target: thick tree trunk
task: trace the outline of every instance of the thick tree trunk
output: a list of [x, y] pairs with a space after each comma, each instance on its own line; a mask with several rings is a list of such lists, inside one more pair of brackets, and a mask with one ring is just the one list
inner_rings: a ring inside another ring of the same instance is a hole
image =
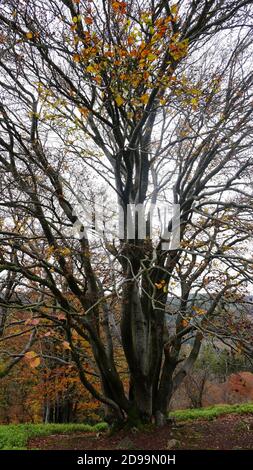
[[167, 412], [170, 400], [172, 396], [173, 388], [173, 380], [172, 376], [174, 368], [174, 364], [168, 364], [160, 379], [159, 388], [156, 393], [156, 399], [153, 401], [153, 391], [154, 391], [152, 383], [136, 377], [131, 379], [131, 386], [129, 398], [130, 398], [132, 405], [127, 415], [128, 422], [136, 427], [140, 424], [154, 422], [159, 426], [165, 424], [167, 417]]
[[170, 400], [172, 396], [173, 390], [173, 374], [176, 366], [174, 361], [170, 357], [166, 357], [163, 366], [158, 390], [156, 399], [154, 412], [156, 424], [160, 426], [165, 424], [167, 417], [167, 412]]
[[[130, 376], [129, 397], [129, 409], [125, 410], [128, 421], [134, 425], [142, 423], [155, 421], [159, 426], [166, 423], [168, 406], [174, 392], [193, 365], [199, 352], [201, 336], [197, 333], [191, 353], [180, 369], [176, 370], [178, 364], [181, 347], [182, 316], [178, 315], [176, 327], [176, 335], [169, 339], [165, 323], [165, 312], [167, 297], [166, 289], [159, 289], [154, 293], [150, 288], [150, 282], [143, 277], [141, 290], [137, 281], [133, 278], [131, 269], [125, 271], [127, 282], [123, 285], [122, 306], [121, 336], [125, 355], [129, 369]], [[187, 298], [184, 294], [184, 301], [181, 306], [183, 312]], [[160, 281], [160, 272], [152, 283]]]
[[152, 384], [146, 380], [142, 377], [131, 377], [131, 387], [129, 396], [132, 405], [130, 411], [128, 419], [129, 421], [136, 422], [136, 424], [141, 423], [146, 423], [151, 422], [152, 418]]
[[160, 309], [154, 310], [152, 303], [142, 298], [135, 280], [127, 283], [124, 289], [124, 295], [122, 305], [122, 318], [121, 329], [122, 341], [130, 373], [129, 400], [131, 405], [128, 414], [128, 421], [134, 424], [151, 422], [154, 418], [154, 410], [157, 408], [158, 390], [160, 379], [160, 371], [162, 362], [163, 346], [164, 312]]

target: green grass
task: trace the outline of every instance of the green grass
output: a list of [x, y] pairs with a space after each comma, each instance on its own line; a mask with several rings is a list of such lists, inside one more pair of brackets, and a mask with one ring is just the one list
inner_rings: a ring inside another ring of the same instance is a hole
[[243, 403], [245, 404], [229, 405], [217, 405], [198, 409], [194, 409], [178, 410], [171, 412], [169, 416], [181, 421], [199, 419], [204, 419], [211, 420], [221, 415], [234, 413], [241, 414], [249, 413], [253, 413], [253, 403]]
[[46, 436], [54, 434], [70, 434], [76, 432], [98, 432], [107, 429], [107, 423], [99, 423], [95, 425], [81, 424], [31, 424], [9, 425], [0, 425], [0, 450], [24, 450], [27, 448], [28, 440], [35, 437]]

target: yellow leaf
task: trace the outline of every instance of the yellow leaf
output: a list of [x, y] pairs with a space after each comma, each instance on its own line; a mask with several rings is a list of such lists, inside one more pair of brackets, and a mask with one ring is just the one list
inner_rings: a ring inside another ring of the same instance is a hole
[[63, 341], [63, 344], [62, 342], [64, 349], [71, 350], [71, 348], [69, 342], [65, 341]]
[[36, 368], [40, 365], [41, 361], [39, 356], [38, 356], [31, 361], [30, 362], [30, 367], [32, 368]]
[[200, 90], [196, 88], [193, 88], [190, 90], [191, 94], [192, 94], [196, 96], [200, 96], [202, 94], [201, 90]]
[[172, 14], [175, 15], [177, 14], [178, 10], [178, 6], [179, 5], [175, 4], [171, 6], [170, 9]]
[[198, 315], [202, 315], [206, 313], [206, 310], [204, 309], [202, 309], [196, 306], [193, 306], [192, 308]]
[[39, 118], [40, 117], [39, 113], [33, 112], [29, 112], [28, 116], [29, 114], [29, 117], [33, 118], [31, 117]]
[[223, 245], [221, 248], [223, 252], [227, 251], [232, 249], [232, 247], [228, 245]]
[[28, 39], [32, 39], [33, 37], [33, 33], [31, 32], [27, 32], [26, 35], [27, 40]]
[[30, 352], [25, 353], [25, 358], [28, 362], [30, 367], [33, 368], [39, 367], [41, 360], [37, 353], [33, 351], [28, 351]]
[[155, 54], [151, 53], [150, 52], [147, 56], [148, 60], [151, 61], [155, 60], [157, 57]]
[[191, 104], [194, 109], [196, 109], [198, 105], [199, 101], [198, 98], [195, 97], [191, 99]]
[[33, 351], [30, 351], [25, 353], [25, 358], [29, 360], [34, 359], [34, 357], [37, 357], [37, 353]]
[[116, 102], [118, 106], [120, 106], [124, 103], [124, 99], [119, 95], [117, 95], [115, 99]]
[[94, 66], [93, 65], [89, 65], [86, 69], [87, 72], [92, 73], [96, 73], [96, 70]]
[[59, 248], [59, 250], [58, 250], [61, 255], [66, 256], [70, 255], [71, 254], [71, 250], [67, 247], [63, 248]]

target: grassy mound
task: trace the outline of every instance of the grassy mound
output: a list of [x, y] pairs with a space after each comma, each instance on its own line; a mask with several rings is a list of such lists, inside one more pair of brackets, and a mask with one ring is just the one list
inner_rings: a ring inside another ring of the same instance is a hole
[[218, 405], [197, 409], [193, 409], [177, 410], [170, 413], [170, 417], [172, 417], [180, 421], [199, 419], [211, 420], [221, 415], [234, 413], [241, 414], [249, 413], [253, 413], [253, 403], [243, 403], [245, 404], [227, 405]]
[[31, 424], [9, 425], [0, 425], [0, 450], [25, 450], [29, 439], [35, 437], [46, 436], [54, 434], [70, 434], [76, 432], [98, 432], [107, 429], [107, 423], [99, 423], [93, 426], [86, 424]]

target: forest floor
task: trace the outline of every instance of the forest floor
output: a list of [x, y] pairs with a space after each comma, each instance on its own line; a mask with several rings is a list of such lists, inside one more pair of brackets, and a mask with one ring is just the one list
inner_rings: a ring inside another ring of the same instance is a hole
[[36, 424], [0, 425], [0, 450], [52, 450], [148, 450], [157, 450], [192, 449], [196, 450], [207, 449], [219, 450], [242, 449], [253, 449], [253, 403], [246, 403], [237, 405], [218, 405], [200, 409], [178, 410], [170, 413], [170, 420], [167, 425], [159, 429], [152, 425], [145, 426], [141, 429], [122, 430], [116, 433], [111, 434], [106, 423], [99, 423], [95, 425], [83, 424]]
[[185, 411], [186, 420], [181, 420], [180, 416], [171, 423], [157, 430], [154, 426], [149, 426], [141, 430], [133, 429], [129, 431], [123, 430], [110, 436], [108, 430], [99, 432], [85, 433], [77, 433], [70, 435], [65, 434], [61, 435], [54, 435], [30, 439], [28, 446], [29, 449], [56, 450], [62, 450], [66, 449], [77, 450], [114, 450], [118, 449], [127, 450], [142, 450], [191, 449], [198, 450], [203, 449], [218, 450], [226, 450], [253, 449], [253, 413], [243, 413], [222, 414], [210, 417], [199, 418], [195, 417], [188, 417]]

